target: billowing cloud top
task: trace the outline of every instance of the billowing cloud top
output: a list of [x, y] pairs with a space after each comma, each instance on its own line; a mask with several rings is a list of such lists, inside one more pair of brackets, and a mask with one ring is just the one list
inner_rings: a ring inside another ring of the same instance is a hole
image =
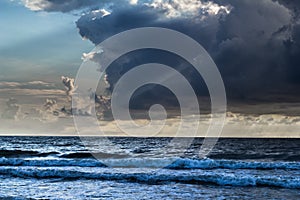
[[72, 96], [76, 89], [76, 87], [74, 85], [74, 79], [68, 77], [62, 76], [61, 78], [62, 82], [64, 85], [66, 89], [66, 93], [68, 96]]

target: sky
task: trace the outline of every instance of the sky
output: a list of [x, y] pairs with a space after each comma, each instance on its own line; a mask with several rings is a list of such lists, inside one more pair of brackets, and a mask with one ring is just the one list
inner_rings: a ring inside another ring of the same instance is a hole
[[[118, 33], [135, 28], [148, 27], [162, 27], [178, 31], [192, 38], [204, 47], [216, 64], [224, 82], [228, 106], [223, 136], [246, 137], [299, 137], [300, 113], [300, 5], [298, 1], [272, 0], [145, 0], [89, 0], [85, 1], [75, 0], [2, 0], [0, 4], [0, 22], [2, 30], [0, 36], [0, 111], [1, 121], [0, 134], [61, 134], [68, 135], [77, 134], [72, 118], [72, 112], [84, 116], [90, 114], [90, 106], [85, 112], [81, 106], [71, 110], [71, 100], [76, 91], [74, 79], [80, 66], [85, 59], [89, 59], [96, 63], [101, 63], [101, 53], [88, 54], [94, 47], [106, 39]], [[187, 61], [167, 52], [148, 49], [129, 53], [118, 58], [105, 72], [105, 91], [95, 95], [97, 115], [102, 120], [109, 109], [111, 95], [117, 82], [124, 74], [138, 65], [156, 62], [170, 66], [184, 75], [191, 85], [200, 103], [200, 107], [204, 114], [202, 129], [207, 129], [210, 104], [208, 89], [203, 79]], [[146, 86], [134, 95], [130, 107], [135, 110], [138, 120], [146, 123], [144, 118], [139, 118], [155, 103], [163, 104], [173, 117], [178, 115], [178, 102], [173, 94], [164, 87]], [[101, 121], [109, 134], [117, 135], [121, 134], [113, 121], [105, 119]], [[162, 135], [168, 135], [174, 132], [176, 120], [172, 118]], [[91, 134], [95, 131], [86, 127], [86, 131]], [[187, 126], [193, 126], [192, 122]]]
[[56, 78], [59, 83], [61, 74], [74, 75], [81, 62], [81, 53], [90, 51], [93, 47], [88, 41], [83, 41], [78, 33], [76, 26], [74, 26], [77, 17], [71, 14], [52, 13], [40, 12], [34, 12], [26, 8], [21, 2], [5, 0], [0, 2], [0, 21], [2, 28], [0, 35], [0, 51], [1, 73], [1, 80], [16, 81], [30, 81], [42, 79], [53, 82]]

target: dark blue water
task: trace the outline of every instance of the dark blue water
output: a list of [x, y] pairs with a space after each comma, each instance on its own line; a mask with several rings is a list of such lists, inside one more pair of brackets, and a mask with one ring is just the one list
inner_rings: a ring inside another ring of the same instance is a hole
[[[180, 155], [176, 145], [167, 149], [162, 148], [171, 142], [171, 138], [85, 138], [89, 143], [88, 149], [79, 138], [73, 137], [0, 137], [0, 198], [17, 199], [148, 199], [294, 199], [300, 199], [300, 139], [220, 139], [210, 154], [204, 158], [199, 158], [199, 152], [203, 139], [195, 139], [193, 143], [184, 153]], [[107, 139], [112, 145], [106, 145]]]

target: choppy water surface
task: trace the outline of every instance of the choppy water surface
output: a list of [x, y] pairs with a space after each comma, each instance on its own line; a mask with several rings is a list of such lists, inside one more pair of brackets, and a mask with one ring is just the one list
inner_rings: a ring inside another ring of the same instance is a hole
[[[109, 138], [110, 145], [106, 145], [106, 139], [98, 138], [86, 138], [89, 143], [88, 149], [79, 138], [73, 137], [0, 137], [1, 148], [0, 153], [0, 198], [17, 199], [148, 199], [281, 199], [300, 199], [300, 139], [220, 139], [210, 154], [205, 158], [198, 158], [199, 150], [203, 141], [202, 139], [195, 139], [193, 143], [183, 154], [179, 154], [180, 149], [175, 145], [164, 149], [170, 142], [172, 138]], [[91, 155], [90, 150], [97, 159]]]

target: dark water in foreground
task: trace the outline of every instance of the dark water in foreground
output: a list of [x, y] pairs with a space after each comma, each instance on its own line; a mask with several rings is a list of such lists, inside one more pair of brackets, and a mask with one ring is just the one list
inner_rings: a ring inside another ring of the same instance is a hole
[[144, 199], [300, 199], [300, 139], [220, 139], [210, 154], [204, 160], [197, 157], [202, 143], [202, 139], [196, 139], [181, 157], [175, 144], [162, 151], [163, 147], [170, 143], [171, 138], [108, 138], [112, 145], [107, 145], [102, 138], [88, 138], [90, 148], [99, 159], [95, 159], [79, 138], [73, 137], [0, 137], [0, 198], [13, 199]]

